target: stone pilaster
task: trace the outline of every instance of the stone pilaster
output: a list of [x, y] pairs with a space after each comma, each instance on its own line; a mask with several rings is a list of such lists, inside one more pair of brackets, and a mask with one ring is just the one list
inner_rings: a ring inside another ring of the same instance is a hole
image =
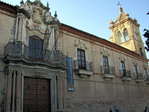
[[9, 71], [8, 72], [7, 85], [7, 91], [6, 104], [6, 112], [10, 112], [11, 110], [11, 104], [12, 100], [11, 102], [12, 96], [12, 92], [11, 94], [12, 88], [12, 77], [13, 71], [11, 70]]

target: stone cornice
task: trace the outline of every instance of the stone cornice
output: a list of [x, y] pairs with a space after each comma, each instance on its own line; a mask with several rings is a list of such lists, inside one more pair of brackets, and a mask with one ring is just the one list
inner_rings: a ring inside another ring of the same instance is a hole
[[128, 18], [124, 20], [114, 24], [108, 28], [112, 29], [120, 25], [120, 24], [124, 24], [126, 22], [131, 22], [138, 27], [140, 26], [136, 21], [131, 19], [132, 18]]

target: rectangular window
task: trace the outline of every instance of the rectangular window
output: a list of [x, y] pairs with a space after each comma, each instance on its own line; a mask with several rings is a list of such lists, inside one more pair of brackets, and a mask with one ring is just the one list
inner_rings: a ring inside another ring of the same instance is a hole
[[147, 70], [148, 69], [144, 68], [144, 76], [146, 80], [149, 80], [148, 73], [147, 74]]
[[31, 58], [40, 59], [42, 58], [43, 54], [43, 44], [42, 40], [35, 36], [33, 36], [29, 38], [29, 55]]
[[144, 68], [144, 75], [147, 76], [148, 75], [147, 70], [148, 69]]
[[109, 67], [109, 61], [107, 56], [103, 56], [103, 66], [108, 67]]
[[77, 51], [78, 63], [79, 69], [86, 69], [86, 62], [85, 55], [85, 51], [81, 49], [77, 49]]
[[137, 65], [134, 65], [135, 72], [138, 77], [138, 72]]
[[121, 65], [122, 75], [125, 76], [126, 76], [126, 72], [125, 63], [124, 61], [121, 61]]
[[125, 62], [123, 61], [121, 61], [122, 70], [126, 70], [125, 66]]

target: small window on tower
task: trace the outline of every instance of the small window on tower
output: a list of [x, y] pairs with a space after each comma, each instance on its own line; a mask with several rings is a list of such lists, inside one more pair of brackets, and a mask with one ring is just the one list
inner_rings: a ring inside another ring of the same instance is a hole
[[125, 41], [123, 37], [121, 32], [119, 30], [118, 35], [119, 44], [120, 43], [126, 42]]
[[123, 32], [124, 37], [125, 41], [128, 41], [129, 39], [128, 32], [126, 28], [125, 28]]
[[137, 34], [138, 33], [134, 32], [134, 38], [138, 39], [137, 38]]
[[140, 53], [142, 57], [143, 56], [143, 52], [141, 47], [140, 49]]

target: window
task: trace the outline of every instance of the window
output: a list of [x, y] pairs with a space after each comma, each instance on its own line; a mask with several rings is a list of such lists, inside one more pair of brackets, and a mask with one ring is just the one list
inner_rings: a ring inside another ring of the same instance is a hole
[[41, 59], [43, 56], [42, 52], [43, 46], [43, 42], [38, 36], [34, 35], [30, 37], [29, 40], [29, 56], [30, 58]]
[[103, 56], [103, 66], [105, 67], [109, 67], [109, 61], [107, 56]]
[[143, 52], [141, 47], [140, 49], [140, 53], [142, 57], [143, 56]]
[[146, 67], [145, 69], [144, 67], [144, 75], [147, 76], [148, 76], [147, 71]]
[[146, 80], [149, 80], [148, 73], [147, 74], [147, 70], [148, 69], [144, 68], [144, 76]]
[[134, 65], [134, 71], [138, 77], [138, 70], [137, 65]]
[[122, 75], [125, 76], [126, 76], [126, 71], [125, 62], [123, 61], [121, 61], [121, 65]]
[[85, 51], [81, 49], [77, 49], [77, 51], [78, 63], [79, 69], [86, 69], [86, 62], [85, 55]]
[[118, 33], [118, 37], [119, 43], [121, 43], [125, 42], [125, 40], [122, 35], [120, 31]]
[[125, 41], [128, 41], [129, 40], [128, 33], [127, 29], [125, 28], [123, 32], [124, 37]]
[[138, 33], [134, 32], [134, 38], [138, 39], [137, 38], [137, 34]]

